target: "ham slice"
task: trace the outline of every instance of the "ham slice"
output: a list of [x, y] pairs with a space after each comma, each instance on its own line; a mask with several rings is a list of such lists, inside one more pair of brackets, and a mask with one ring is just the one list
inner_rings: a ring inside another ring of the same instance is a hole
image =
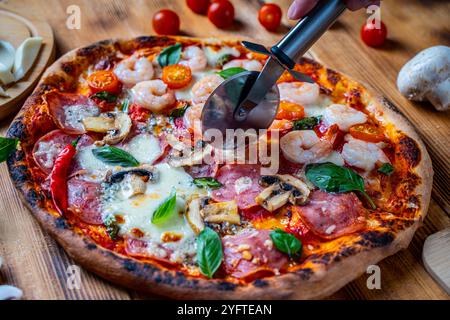
[[365, 227], [365, 218], [366, 210], [361, 202], [353, 192], [338, 194], [329, 193], [322, 191], [315, 191], [311, 194], [309, 203], [305, 206], [297, 207], [304, 221], [313, 232], [323, 238], [328, 239], [332, 239], [337, 238], [343, 235], [353, 233]]
[[78, 94], [53, 92], [49, 92], [45, 97], [50, 113], [59, 128], [70, 134], [81, 134], [86, 132], [81, 121], [83, 118], [91, 116], [97, 116], [100, 114], [100, 110], [96, 104], [92, 100], [85, 96]]
[[285, 267], [288, 261], [288, 257], [284, 254], [276, 249], [270, 237], [270, 230], [245, 230], [235, 235], [231, 235], [223, 237], [224, 257], [223, 265], [226, 272], [234, 277], [249, 281], [266, 276], [271, 276], [276, 274]]
[[259, 185], [258, 181], [260, 177], [260, 165], [243, 165], [240, 164], [236, 165], [226, 165], [220, 168], [215, 178], [224, 185], [221, 188], [213, 191], [212, 197], [215, 201], [222, 202], [236, 200], [239, 208], [242, 209], [248, 208], [256, 205], [255, 197], [264, 189]]

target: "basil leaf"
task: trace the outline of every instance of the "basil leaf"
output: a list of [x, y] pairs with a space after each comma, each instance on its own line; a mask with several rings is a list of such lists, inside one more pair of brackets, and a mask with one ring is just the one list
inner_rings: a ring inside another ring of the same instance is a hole
[[130, 100], [126, 99], [122, 102], [121, 107], [122, 112], [126, 113], [127, 114], [128, 114], [129, 106], [129, 101]]
[[112, 240], [115, 240], [117, 237], [118, 233], [120, 229], [116, 219], [114, 215], [108, 215], [104, 220], [103, 222], [106, 227], [106, 230]]
[[172, 192], [172, 193], [169, 197], [169, 198], [164, 201], [153, 214], [151, 221], [154, 224], [158, 224], [165, 221], [173, 212], [175, 208], [176, 204], [176, 192]]
[[281, 229], [276, 229], [270, 232], [270, 236], [275, 246], [278, 250], [287, 254], [292, 258], [299, 257], [301, 256], [302, 245], [301, 241], [291, 234], [286, 232]]
[[329, 162], [325, 163], [319, 164], [310, 164], [306, 166], [306, 177], [318, 188], [327, 192], [342, 193], [352, 191], [359, 191], [367, 200], [374, 210], [376, 207], [372, 200], [365, 191], [363, 178], [351, 169], [339, 166]]
[[225, 54], [221, 56], [217, 59], [216, 65], [217, 67], [221, 67], [233, 58], [234, 57], [230, 54]]
[[182, 117], [185, 113], [189, 106], [187, 105], [185, 105], [185, 106], [172, 110], [169, 116], [173, 118], [178, 118]]
[[139, 166], [139, 162], [129, 153], [123, 150], [113, 146], [106, 146], [98, 148], [92, 150], [93, 155], [98, 159], [107, 164], [120, 166], [125, 167], [132, 167]]
[[318, 125], [320, 121], [320, 117], [307, 117], [302, 119], [294, 121], [293, 126], [293, 130], [311, 130], [316, 126]]
[[106, 91], [100, 91], [90, 96], [91, 99], [94, 98], [100, 99], [110, 103], [114, 102], [117, 100], [117, 96], [113, 94]]
[[200, 232], [197, 241], [197, 259], [198, 263], [201, 273], [209, 278], [212, 278], [214, 274], [220, 266], [222, 262], [223, 258], [222, 243], [218, 233], [207, 227]]
[[233, 68], [228, 68], [224, 70], [217, 72], [216, 73], [226, 80], [227, 79], [237, 74], [247, 71], [247, 70], [240, 67], [231, 67]]
[[221, 185], [224, 185], [214, 178], [210, 177], [202, 177], [200, 178], [195, 178], [193, 181], [196, 186], [200, 188], [202, 188], [206, 187], [212, 189], [217, 189], [223, 186]]
[[19, 139], [15, 138], [8, 138], [0, 137], [0, 162], [6, 161], [6, 160], [11, 153], [15, 151], [18, 143]]
[[182, 48], [181, 47], [181, 43], [175, 43], [177, 44], [168, 47], [161, 51], [161, 52], [158, 57], [158, 63], [159, 63], [161, 67], [169, 66], [170, 65], [177, 64], [179, 61], [181, 56], [181, 52]]
[[387, 163], [385, 163], [378, 169], [378, 173], [379, 172], [385, 175], [389, 176], [394, 172], [394, 168], [391, 164]]

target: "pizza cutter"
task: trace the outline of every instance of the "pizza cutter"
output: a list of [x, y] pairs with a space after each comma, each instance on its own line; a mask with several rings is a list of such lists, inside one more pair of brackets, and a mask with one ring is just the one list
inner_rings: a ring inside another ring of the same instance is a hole
[[295, 63], [320, 37], [337, 19], [344, 11], [346, 7], [342, 0], [332, 0], [328, 1], [322, 1], [305, 17], [301, 20], [275, 45], [269, 49], [261, 45], [245, 41], [241, 43], [249, 50], [269, 56], [261, 72], [248, 71], [232, 76], [215, 89], [206, 102], [202, 112], [202, 129], [205, 139], [210, 139], [216, 135], [219, 130], [224, 136], [227, 129], [266, 129], [272, 124], [278, 109], [280, 98], [276, 83], [282, 73], [286, 70], [297, 80], [310, 83], [314, 82], [310, 77], [294, 70]]

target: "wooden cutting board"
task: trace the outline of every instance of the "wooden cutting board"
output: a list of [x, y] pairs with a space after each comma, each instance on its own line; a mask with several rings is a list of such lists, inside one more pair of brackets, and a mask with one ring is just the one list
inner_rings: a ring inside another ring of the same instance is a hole
[[0, 39], [9, 42], [17, 49], [24, 40], [30, 37], [40, 36], [44, 39], [38, 55], [32, 67], [20, 81], [6, 86], [6, 92], [10, 97], [4, 97], [0, 96], [0, 120], [19, 110], [23, 102], [33, 89], [40, 76], [46, 68], [54, 59], [55, 54], [53, 33], [50, 25], [41, 18], [35, 18], [29, 14], [29, 10], [19, 10], [20, 14], [16, 13], [0, 3]]
[[[422, 262], [422, 249], [425, 238], [438, 231], [450, 227], [448, 190], [450, 149], [450, 114], [435, 112], [430, 105], [412, 103], [403, 98], [396, 90], [395, 82], [398, 71], [404, 63], [419, 51], [433, 45], [450, 45], [450, 28], [449, 21], [450, 3], [444, 1], [398, 0], [383, 0], [382, 17], [389, 29], [389, 42], [381, 49], [368, 48], [359, 40], [359, 29], [367, 17], [366, 12], [345, 13], [341, 20], [313, 47], [312, 52], [315, 57], [328, 65], [370, 85], [394, 102], [413, 124], [424, 140], [433, 159], [435, 174], [432, 198], [427, 218], [416, 234], [409, 248], [379, 263], [381, 271], [381, 290], [368, 290], [366, 283], [369, 275], [365, 274], [345, 287], [329, 299], [450, 299], [447, 294], [426, 271]], [[168, 1], [77, 0], [81, 15], [81, 30], [71, 30], [66, 27], [67, 8], [75, 2], [71, 0], [47, 0], [45, 6], [40, 2], [29, 0], [16, 0], [7, 3], [8, 8], [17, 12], [29, 13], [47, 20], [54, 30], [59, 54], [102, 39], [114, 37], [129, 37], [152, 34], [151, 19], [154, 12], [162, 8], [172, 8], [179, 14], [182, 22], [182, 30], [185, 35], [207, 37], [228, 36], [252, 38], [267, 45], [275, 43], [288, 28], [282, 27], [278, 33], [269, 33], [260, 27], [257, 20], [257, 13], [260, 3], [256, 0], [232, 0], [236, 9], [236, 23], [229, 31], [217, 30], [205, 17], [196, 15], [187, 9], [184, 0]], [[159, 298], [155, 296], [146, 296], [111, 284], [86, 271], [81, 273], [82, 287], [78, 290], [71, 290], [68, 281], [67, 268], [74, 263], [65, 253], [38, 225], [20, 201], [9, 179], [5, 165], [0, 165], [0, 254], [4, 259], [4, 265], [0, 271], [0, 276], [4, 282], [22, 287], [26, 299], [126, 299]], [[290, 0], [279, 0], [285, 13]], [[9, 121], [1, 123], [1, 134], [6, 131]]]

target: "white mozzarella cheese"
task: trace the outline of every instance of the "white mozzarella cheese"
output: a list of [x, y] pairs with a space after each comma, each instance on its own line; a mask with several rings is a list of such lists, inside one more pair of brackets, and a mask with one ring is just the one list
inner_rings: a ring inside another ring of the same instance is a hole
[[146, 133], [144, 134], [140, 134], [134, 137], [124, 146], [124, 150], [128, 152], [132, 155], [142, 164], [152, 164], [161, 154], [161, 149], [159, 140], [153, 135]]
[[81, 168], [87, 171], [87, 175], [94, 179], [99, 178], [97, 179], [102, 179], [106, 173], [106, 171], [114, 167], [107, 164], [96, 158], [92, 152], [92, 150], [96, 148], [94, 145], [91, 145], [81, 149], [77, 154], [75, 158]]
[[204, 48], [204, 51], [208, 61], [208, 64], [213, 67], [216, 67], [218, 59], [225, 55], [231, 55], [234, 57], [238, 57], [240, 56], [240, 52], [235, 48], [229, 47], [221, 47], [218, 50], [215, 48], [208, 46]]
[[[178, 261], [189, 255], [195, 254], [195, 233], [189, 225], [184, 216], [185, 202], [189, 196], [200, 191], [193, 183], [193, 178], [181, 168], [174, 168], [165, 163], [154, 166], [157, 171], [157, 178], [155, 182], [148, 181], [145, 194], [139, 195], [128, 199], [124, 197], [112, 187], [105, 189], [105, 198], [103, 202], [104, 216], [112, 214], [119, 214], [124, 218], [124, 223], [120, 225], [120, 234], [125, 235], [130, 234], [134, 228], [139, 228], [145, 235], [141, 238], [149, 243], [147, 249], [151, 254], [155, 254], [163, 258], [165, 253], [159, 249], [161, 247], [177, 251], [169, 257], [172, 261]], [[153, 214], [162, 203], [170, 196], [175, 190], [177, 199], [176, 211], [164, 222], [156, 225], [151, 222]], [[162, 237], [167, 232], [178, 235], [181, 239], [178, 241], [164, 243]]]

